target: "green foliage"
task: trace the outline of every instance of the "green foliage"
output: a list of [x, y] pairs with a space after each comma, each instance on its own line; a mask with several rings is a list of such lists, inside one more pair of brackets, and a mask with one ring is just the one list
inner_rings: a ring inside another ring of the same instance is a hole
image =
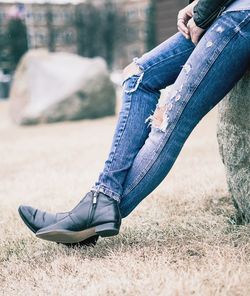
[[46, 23], [48, 31], [48, 44], [47, 44], [49, 52], [54, 52], [56, 47], [55, 29], [53, 23], [53, 12], [50, 4], [47, 5], [46, 18]]
[[9, 19], [7, 26], [4, 30], [1, 26], [0, 35], [0, 68], [9, 71], [15, 70], [16, 66], [23, 54], [27, 51], [28, 47], [27, 42], [27, 36], [26, 27], [23, 21], [19, 19]]
[[147, 22], [147, 33], [146, 44], [147, 50], [151, 50], [153, 48], [157, 45], [156, 22], [156, 0], [151, 0], [150, 3], [148, 11]]
[[0, 26], [0, 68], [3, 69], [9, 68], [10, 63], [11, 65], [10, 57], [8, 52], [7, 43], [7, 35], [5, 31]]
[[75, 16], [75, 26], [77, 34], [77, 46], [78, 54], [82, 56], [92, 57], [99, 56], [103, 57], [107, 62], [110, 68], [113, 65], [115, 49], [119, 44], [126, 42], [126, 38], [120, 33], [125, 30], [126, 24], [126, 19], [118, 10], [113, 2], [109, 0], [107, 0], [100, 6], [93, 5], [90, 1], [81, 4], [76, 7]]
[[14, 68], [15, 68], [20, 59], [24, 53], [28, 50], [27, 35], [26, 25], [24, 23], [21, 19], [10, 19], [7, 26], [7, 33], [6, 37], [7, 45], [9, 52], [10, 59]]

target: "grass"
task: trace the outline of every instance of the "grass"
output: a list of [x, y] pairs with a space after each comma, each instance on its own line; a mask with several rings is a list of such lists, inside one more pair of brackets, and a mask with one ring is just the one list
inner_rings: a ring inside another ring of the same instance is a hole
[[108, 153], [116, 120], [115, 116], [104, 119], [28, 127], [17, 127], [10, 122], [8, 115], [8, 102], [0, 102], [0, 155], [1, 159], [0, 174], [0, 295], [162, 295], [166, 296], [211, 295], [249, 295], [250, 287], [250, 226], [237, 226], [230, 223], [230, 217], [235, 212], [228, 194], [224, 173], [224, 169], [219, 156], [216, 138], [216, 110], [212, 111], [208, 115], [193, 132], [170, 173], [162, 183], [128, 218], [124, 219], [120, 234], [113, 238], [100, 239], [95, 247], [70, 248], [36, 239], [20, 220], [17, 211], [18, 204], [28, 204], [51, 211], [63, 211], [73, 207], [96, 180]]

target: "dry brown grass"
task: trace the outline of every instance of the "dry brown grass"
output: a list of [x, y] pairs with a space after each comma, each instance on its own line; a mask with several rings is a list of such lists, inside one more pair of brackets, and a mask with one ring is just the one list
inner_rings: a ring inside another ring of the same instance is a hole
[[236, 226], [229, 223], [229, 218], [234, 211], [227, 192], [223, 166], [219, 157], [216, 139], [216, 110], [209, 114], [192, 134], [168, 177], [123, 223], [119, 236], [100, 240], [95, 248], [83, 248], [73, 249], [36, 239], [22, 223], [17, 213], [17, 206], [22, 203], [54, 211], [68, 210], [83, 196], [96, 179], [108, 152], [116, 119], [112, 117], [99, 120], [68, 123], [21, 128], [10, 124], [7, 114], [8, 103], [0, 102], [0, 158], [0, 203], [0, 294], [5, 295], [174, 295], [250, 295], [250, 228], [246, 226]]

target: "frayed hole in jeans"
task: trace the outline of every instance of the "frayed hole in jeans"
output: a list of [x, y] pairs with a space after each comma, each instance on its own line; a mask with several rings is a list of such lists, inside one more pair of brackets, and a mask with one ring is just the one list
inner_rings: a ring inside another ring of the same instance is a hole
[[157, 130], [164, 132], [165, 131], [167, 127], [169, 122], [169, 118], [166, 112], [172, 110], [173, 106], [172, 103], [167, 103], [169, 104], [162, 105], [158, 104], [153, 114], [148, 117], [145, 122], [145, 123], [149, 122], [148, 126], [151, 126]]
[[127, 80], [130, 77], [134, 75], [138, 75], [142, 73], [143, 72], [143, 68], [142, 70], [139, 65], [134, 62], [131, 63], [123, 69], [123, 81]]
[[[143, 69], [140, 68], [139, 65], [134, 62], [133, 62], [128, 65], [128, 66], [124, 68], [123, 73], [123, 81], [122, 86], [124, 86], [127, 81], [129, 82], [128, 83], [124, 90], [126, 93], [130, 93], [135, 91], [138, 87], [140, 83], [142, 80], [144, 73]], [[132, 80], [130, 81], [127, 80]]]

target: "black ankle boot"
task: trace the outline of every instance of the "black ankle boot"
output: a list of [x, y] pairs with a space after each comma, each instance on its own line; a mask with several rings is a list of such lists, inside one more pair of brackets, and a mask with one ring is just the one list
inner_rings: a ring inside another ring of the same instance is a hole
[[86, 195], [72, 211], [68, 212], [66, 216], [54, 224], [47, 227], [43, 228], [36, 232], [36, 236], [46, 240], [69, 244], [76, 243], [97, 235], [104, 237], [111, 236], [118, 234], [121, 222], [121, 217], [117, 201], [100, 192], [90, 191]]

